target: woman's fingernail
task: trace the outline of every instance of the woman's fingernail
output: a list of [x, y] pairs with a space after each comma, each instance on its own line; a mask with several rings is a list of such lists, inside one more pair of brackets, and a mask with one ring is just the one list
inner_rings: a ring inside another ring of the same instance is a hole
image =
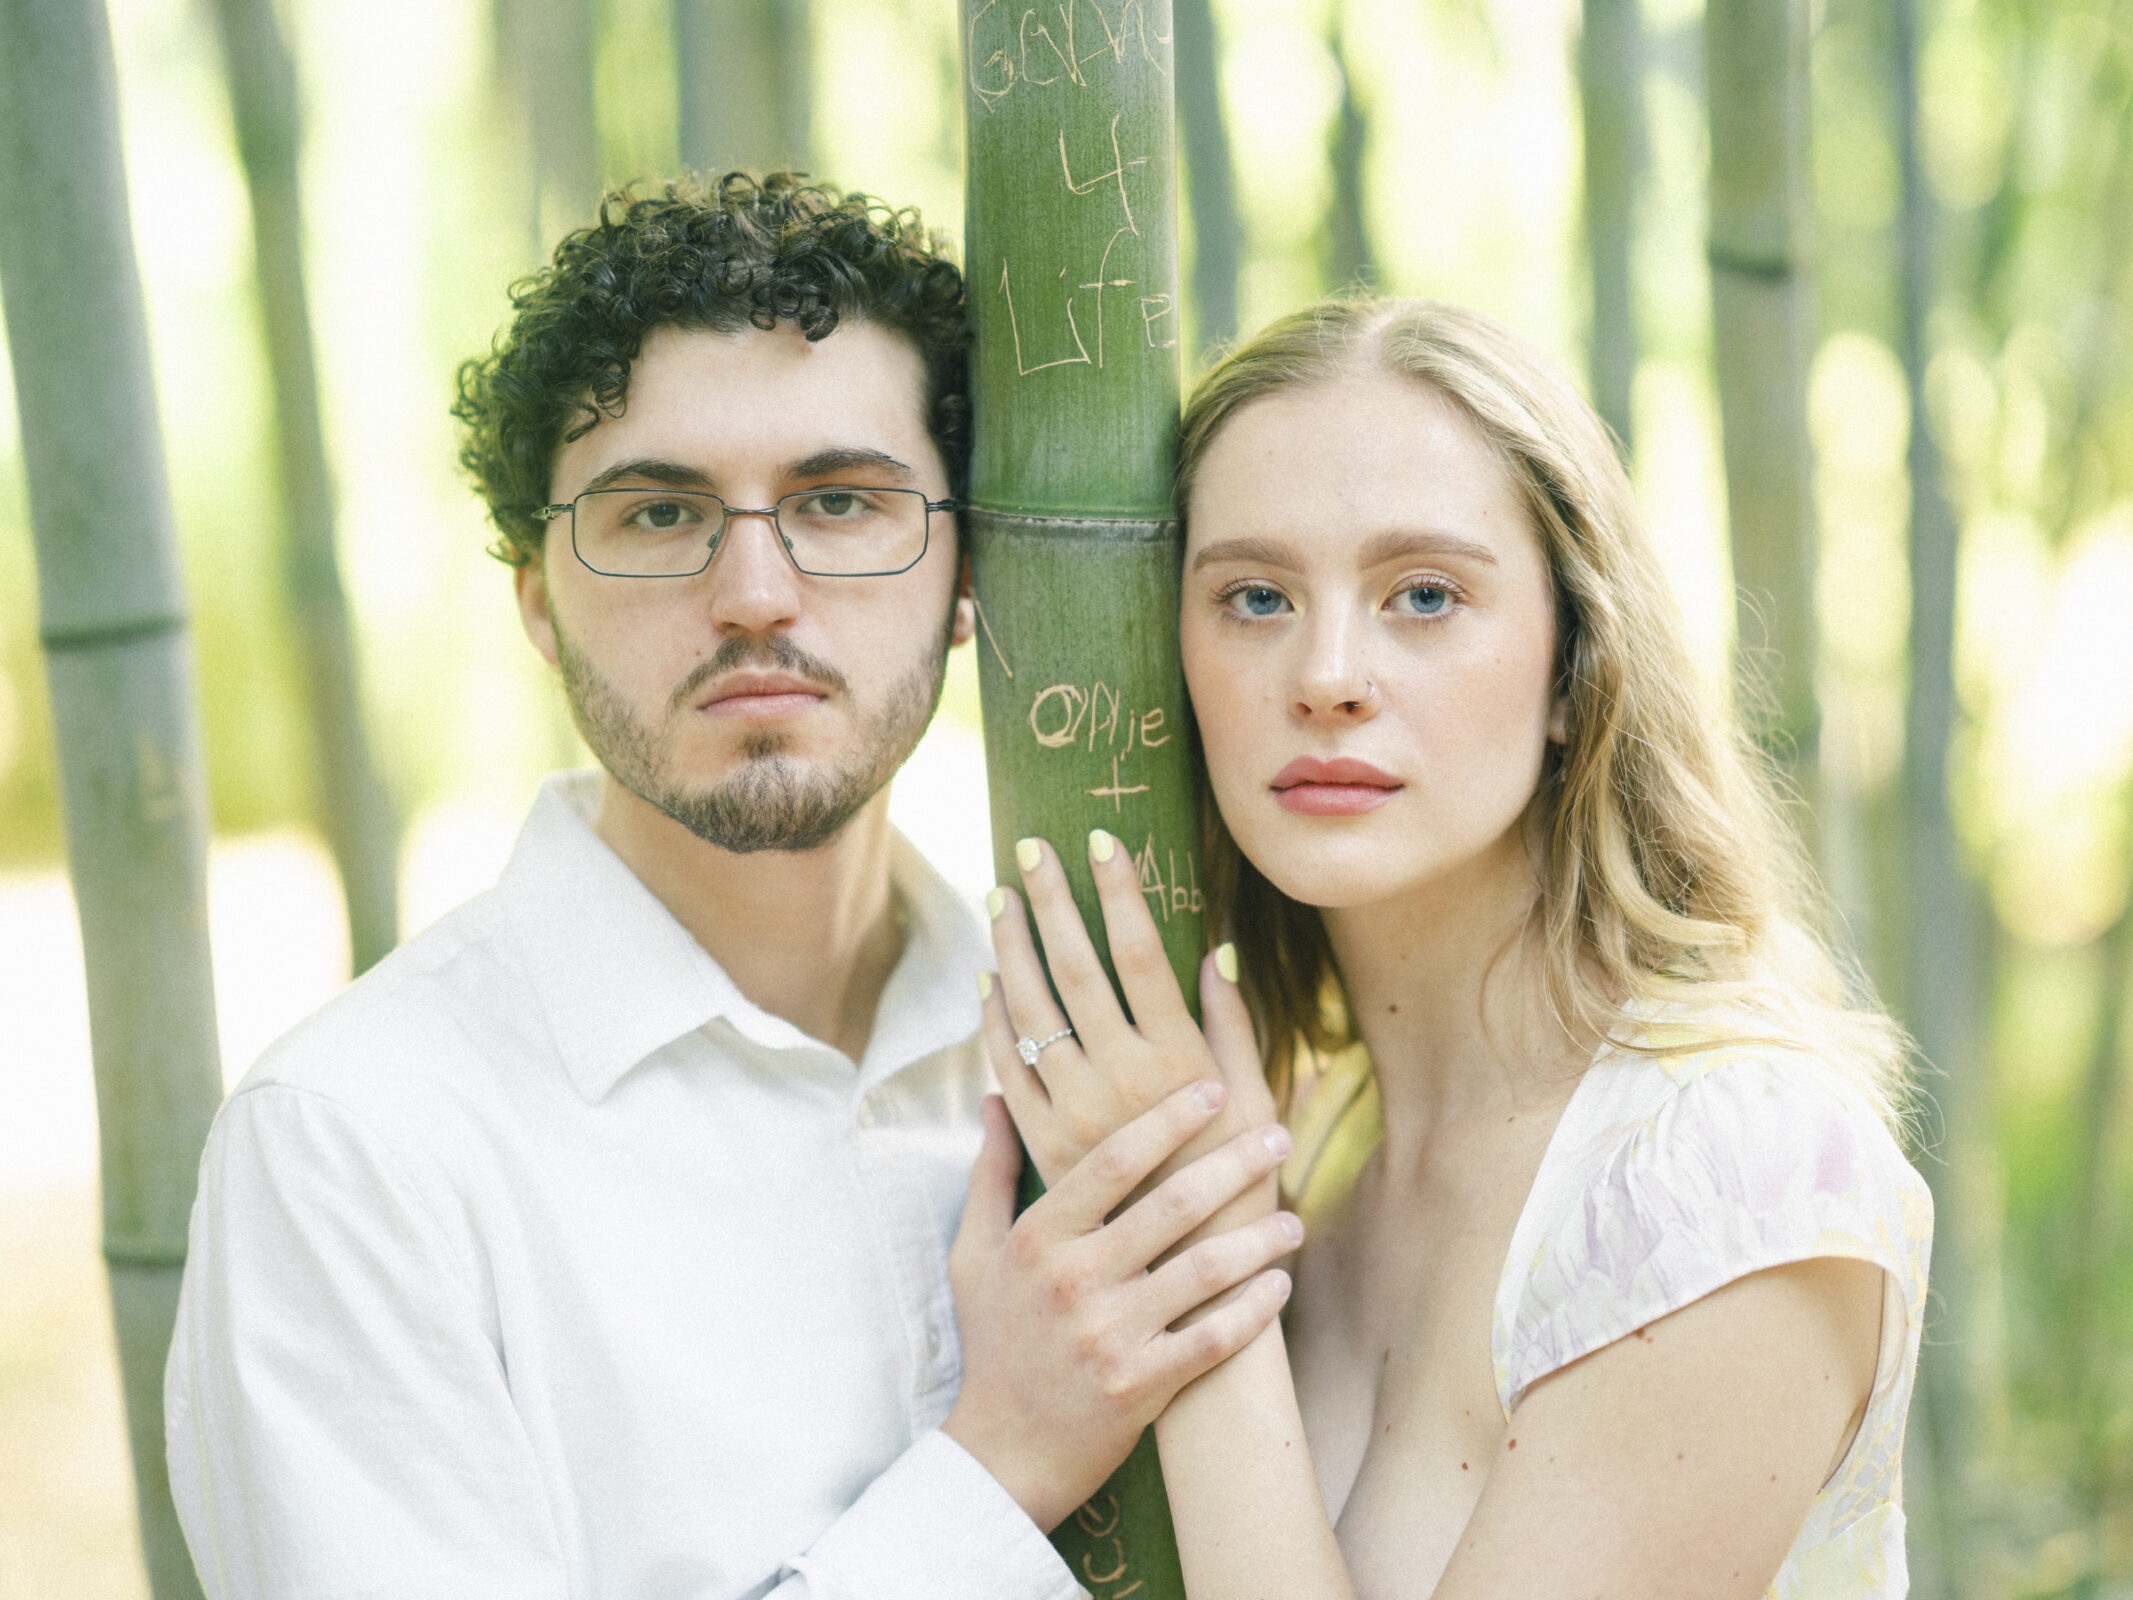
[[1108, 862], [1114, 854], [1117, 842], [1108, 832], [1099, 828], [1091, 831], [1088, 842], [1089, 856], [1099, 864]]
[[1018, 864], [1024, 872], [1035, 871], [1041, 862], [1042, 854], [1038, 841], [1033, 838], [1025, 838], [1017, 842], [1015, 849]]
[[1194, 1097], [1196, 1102], [1202, 1110], [1212, 1112], [1220, 1109], [1226, 1098], [1226, 1087], [1218, 1081], [1208, 1079], [1195, 1087]]
[[1217, 947], [1214, 953], [1215, 965], [1218, 973], [1224, 980], [1234, 984], [1238, 982], [1238, 966], [1234, 943], [1226, 942]]
[[989, 916], [996, 919], [1002, 914], [1005, 906], [1005, 894], [1000, 888], [996, 887], [988, 890], [985, 897]]
[[994, 981], [991, 972], [981, 970], [976, 975], [977, 990], [981, 1001], [989, 999], [992, 993]]
[[1267, 1147], [1277, 1159], [1285, 1159], [1293, 1147], [1293, 1139], [1287, 1129], [1277, 1124], [1265, 1129], [1262, 1136]]
[[1280, 1228], [1293, 1245], [1301, 1243], [1304, 1236], [1304, 1227], [1300, 1218], [1292, 1213], [1284, 1212], [1279, 1215]]

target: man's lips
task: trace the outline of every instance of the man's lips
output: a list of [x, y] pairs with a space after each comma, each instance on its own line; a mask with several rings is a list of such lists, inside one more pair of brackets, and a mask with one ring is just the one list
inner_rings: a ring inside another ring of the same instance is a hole
[[1275, 776], [1270, 786], [1278, 803], [1292, 812], [1310, 815], [1349, 816], [1371, 812], [1389, 801], [1404, 786], [1401, 781], [1365, 762], [1345, 758], [1329, 760], [1305, 757], [1292, 761]]
[[819, 705], [829, 692], [820, 685], [787, 673], [743, 673], [719, 679], [698, 702], [698, 709], [718, 717], [769, 718], [794, 714]]

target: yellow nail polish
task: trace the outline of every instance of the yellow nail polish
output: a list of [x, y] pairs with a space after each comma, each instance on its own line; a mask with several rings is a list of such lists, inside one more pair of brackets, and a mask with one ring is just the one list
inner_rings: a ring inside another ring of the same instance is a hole
[[1112, 857], [1115, 851], [1117, 842], [1108, 832], [1099, 828], [1091, 831], [1088, 842], [1089, 854], [1096, 863], [1107, 863]]
[[1234, 984], [1238, 981], [1238, 966], [1234, 943], [1226, 942], [1216, 948], [1214, 954], [1216, 970], [1224, 980]]
[[982, 1001], [990, 998], [993, 988], [993, 975], [987, 971], [981, 971], [976, 974], [976, 980], [979, 996]]
[[1025, 872], [1033, 871], [1040, 865], [1042, 854], [1039, 842], [1033, 838], [1025, 838], [1017, 842], [1015, 849], [1019, 866]]
[[1005, 904], [1005, 897], [1002, 890], [996, 887], [987, 891], [985, 901], [990, 917], [997, 919], [1003, 912]]

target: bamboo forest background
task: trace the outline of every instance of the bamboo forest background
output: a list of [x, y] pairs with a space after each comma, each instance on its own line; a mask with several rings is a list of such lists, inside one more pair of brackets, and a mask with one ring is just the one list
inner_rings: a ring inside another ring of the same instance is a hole
[[[1935, 1311], [1907, 1465], [1915, 1592], [1927, 1596], [2133, 1595], [2133, 1016], [2133, 0], [1708, 0], [1436, 0], [1174, 0], [1187, 358], [1348, 281], [1469, 302], [1501, 316], [1580, 373], [1623, 440], [1705, 670], [1737, 687], [1793, 781], [1847, 937], [1934, 1062], [1917, 1131], [1941, 1207]], [[128, 176], [198, 659], [214, 819], [212, 918], [226, 1075], [378, 953], [493, 875], [539, 772], [578, 757], [452, 460], [450, 374], [502, 321], [503, 292], [611, 182], [695, 165], [796, 161], [962, 228], [958, 20], [945, 0], [112, 0]], [[65, 884], [14, 390], [0, 382], [0, 1595], [144, 1595], [95, 1230], [93, 1109], [75, 923]], [[963, 882], [989, 879], [973, 662], [960, 656], [940, 725], [897, 790], [897, 816]]]

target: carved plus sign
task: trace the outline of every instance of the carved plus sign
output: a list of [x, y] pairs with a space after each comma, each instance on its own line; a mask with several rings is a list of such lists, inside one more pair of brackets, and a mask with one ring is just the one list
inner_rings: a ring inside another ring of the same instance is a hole
[[1148, 791], [1149, 786], [1145, 784], [1126, 786], [1121, 784], [1119, 772], [1119, 757], [1114, 755], [1111, 759], [1112, 776], [1110, 785], [1092, 789], [1086, 792], [1096, 798], [1108, 797], [1114, 799], [1114, 811], [1122, 811], [1122, 801], [1124, 796]]

